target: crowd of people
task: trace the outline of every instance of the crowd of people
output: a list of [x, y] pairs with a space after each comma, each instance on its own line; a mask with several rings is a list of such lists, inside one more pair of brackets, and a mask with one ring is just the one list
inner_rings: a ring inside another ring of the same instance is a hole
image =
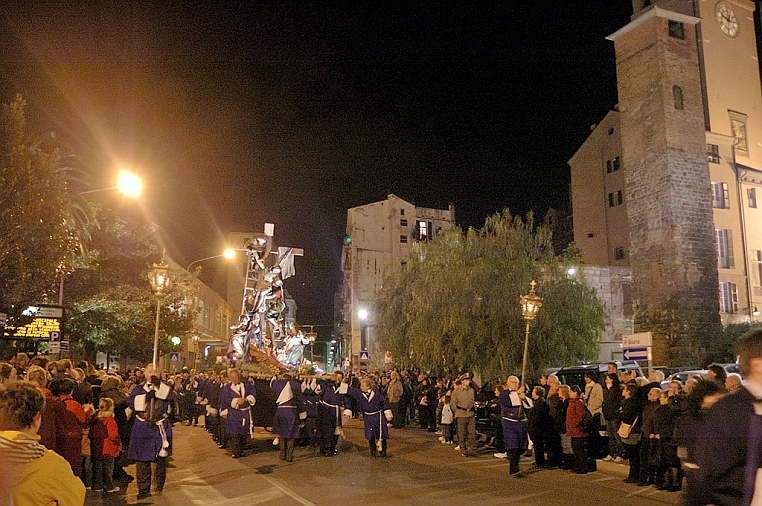
[[[580, 475], [596, 470], [597, 459], [630, 466], [625, 482], [671, 491], [685, 489], [684, 504], [755, 504], [762, 499], [762, 487], [755, 487], [762, 474], [762, 329], [746, 334], [739, 343], [739, 360], [744, 379], [713, 363], [708, 379], [691, 378], [684, 384], [676, 380], [663, 389], [664, 374], [653, 370], [646, 379], [634, 371], [619, 371], [613, 362], [605, 373], [587, 372], [584, 385], [562, 385], [554, 375], [544, 376], [531, 389], [514, 376], [480, 385], [470, 373], [435, 377], [413, 368], [296, 378], [284, 373], [268, 381], [276, 402], [271, 425], [282, 461], [293, 461], [296, 441], [305, 439], [327, 458], [336, 455], [342, 428], [351, 417], [362, 418], [370, 457], [389, 457], [387, 442], [393, 429], [420, 428], [467, 457], [488, 452], [507, 460], [508, 474], [519, 476], [544, 469], [563, 468]], [[172, 424], [202, 425], [233, 458], [243, 457], [254, 434], [254, 407], [257, 401], [257, 383], [237, 369], [199, 373], [186, 369], [172, 376], [149, 365], [121, 375], [65, 360], [51, 362], [40, 356], [29, 359], [21, 353], [10, 363], [0, 362], [0, 490], [0, 504], [46, 504], [45, 493], [61, 504], [83, 504], [86, 488], [112, 494], [133, 479], [123, 468], [134, 462], [140, 499], [163, 490], [172, 444]], [[522, 455], [534, 455], [534, 464], [522, 470], [519, 465]]]

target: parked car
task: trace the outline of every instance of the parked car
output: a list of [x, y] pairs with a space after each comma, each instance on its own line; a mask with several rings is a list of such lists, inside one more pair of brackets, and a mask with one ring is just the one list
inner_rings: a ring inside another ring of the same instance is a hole
[[697, 369], [695, 370], [691, 370], [678, 372], [671, 375], [661, 382], [661, 388], [664, 390], [668, 390], [670, 382], [676, 379], [685, 384], [686, 380], [692, 377], [698, 377], [704, 379], [708, 378], [708, 370]]
[[[573, 366], [563, 367], [554, 371], [550, 368], [547, 373], [557, 377], [561, 384], [572, 385], [578, 385], [583, 391], [585, 386], [584, 377], [586, 372], [595, 370], [598, 374], [598, 383], [603, 384], [609, 362], [595, 362], [593, 363], [581, 362]], [[613, 361], [617, 366], [618, 372], [637, 370], [639, 376], [644, 375], [638, 363], [634, 361]]]

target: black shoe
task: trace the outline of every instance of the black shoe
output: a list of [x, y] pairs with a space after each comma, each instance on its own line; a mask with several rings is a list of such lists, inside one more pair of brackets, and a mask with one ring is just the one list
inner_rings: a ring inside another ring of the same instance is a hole
[[645, 487], [649, 486], [649, 483], [645, 481], [638, 481], [636, 485], [640, 487]]
[[142, 492], [137, 495], [137, 499], [140, 500], [148, 498], [152, 496], [150, 492]]
[[637, 478], [629, 477], [625, 479], [622, 481], [625, 483], [636, 483], [638, 482]]

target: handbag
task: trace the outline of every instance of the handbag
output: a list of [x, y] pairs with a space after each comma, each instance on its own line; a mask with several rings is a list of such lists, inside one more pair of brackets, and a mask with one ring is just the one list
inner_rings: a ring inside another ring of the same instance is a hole
[[636, 417], [632, 424], [628, 424], [623, 422], [621, 423], [619, 429], [618, 427], [617, 434], [623, 439], [630, 438], [633, 426], [637, 423], [639, 417]]
[[585, 409], [585, 413], [581, 421], [579, 422], [578, 427], [581, 431], [588, 433], [596, 432], [597, 428], [597, 419], [589, 410]]

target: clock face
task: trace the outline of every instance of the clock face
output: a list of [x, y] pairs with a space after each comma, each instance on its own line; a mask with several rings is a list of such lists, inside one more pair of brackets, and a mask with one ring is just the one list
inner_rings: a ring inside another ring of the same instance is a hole
[[724, 2], [720, 2], [716, 8], [716, 15], [717, 21], [723, 33], [730, 37], [735, 37], [738, 33], [738, 23], [735, 14], [728, 4]]

